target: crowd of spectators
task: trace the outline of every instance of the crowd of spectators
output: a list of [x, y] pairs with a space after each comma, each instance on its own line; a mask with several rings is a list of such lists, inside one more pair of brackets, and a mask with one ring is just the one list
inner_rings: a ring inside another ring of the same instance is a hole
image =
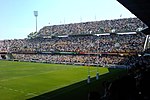
[[[145, 35], [141, 33], [131, 34], [120, 34], [104, 35], [105, 32], [110, 32], [110, 30], [115, 29], [116, 32], [119, 32], [136, 31], [137, 28], [143, 28], [147, 27], [146, 25], [142, 23], [139, 19], [135, 18], [127, 18], [123, 19], [109, 20], [90, 22], [69, 24], [61, 25], [47, 26], [41, 29], [38, 34], [42, 36], [45, 35], [57, 34], [58, 35], [66, 34], [70, 36], [65, 37], [61, 37], [57, 36], [50, 38], [45, 38], [39, 37], [31, 39], [23, 39], [5, 40], [1, 40], [0, 43], [0, 52], [12, 53], [14, 57], [14, 59], [17, 59], [26, 61], [30, 61], [35, 60], [38, 62], [42, 62], [63, 63], [61, 62], [70, 63], [86, 63], [97, 64], [99, 61], [102, 65], [111, 64], [126, 64], [129, 57], [113, 56], [100, 56], [98, 59], [96, 55], [90, 55], [92, 54], [113, 53], [131, 53], [129, 52], [139, 53], [143, 51], [144, 44], [146, 36]], [[54, 55], [51, 53], [55, 53], [57, 52], [76, 52], [78, 55]], [[103, 35], [95, 35], [99, 33], [103, 33]], [[89, 56], [87, 55], [80, 55], [81, 54], [89, 54]], [[79, 34], [77, 35], [71, 35], [73, 34]]]
[[99, 21], [87, 22], [76, 23], [70, 24], [54, 25], [50, 26], [46, 26], [41, 29], [40, 30], [38, 34], [38, 36], [53, 35], [51, 36], [56, 35], [70, 35], [77, 34], [75, 35], [80, 34], [88, 34], [103, 33], [107, 33], [113, 31], [111, 30], [115, 30], [117, 32], [122, 32], [135, 31], [139, 28], [146, 28], [147, 26], [141, 21], [137, 18], [126, 18], [122, 19], [108, 20]]
[[13, 54], [13, 58], [14, 56], [15, 60], [24, 61], [33, 62], [50, 63], [68, 64], [87, 65], [99, 66], [103, 66], [120, 65], [128, 65], [133, 63], [135, 57], [129, 56], [112, 56], [108, 55], [103, 56], [91, 55], [58, 55], [42, 54]]
[[[101, 65], [114, 64], [127, 64], [129, 57], [113, 56], [100, 56], [98, 59], [96, 55], [89, 55], [94, 53], [96, 54], [107, 53], [127, 53], [134, 52], [139, 53], [137, 52], [142, 52], [144, 44], [145, 36], [145, 35], [138, 33], [136, 34], [114, 35], [106, 35], [94, 36], [96, 35], [88, 36], [81, 36], [61, 37], [49, 38], [45, 39], [41, 38], [29, 39], [24, 39], [6, 40], [0, 41], [0, 51], [3, 52], [13, 53], [14, 59], [18, 59], [22, 61], [30, 61], [34, 60], [37, 62], [41, 62], [60, 63], [67, 63], [71, 64], [75, 63], [86, 64], [90, 63], [91, 64], [97, 64], [97, 62], [101, 63]], [[83, 54], [90, 54], [88, 55], [52, 55], [51, 53], [54, 52], [77, 52]], [[46, 54], [38, 54], [42, 52], [43, 52]], [[50, 54], [47, 54], [45, 52], [50, 52]], [[33, 54], [28, 54], [30, 53], [35, 53]], [[21, 53], [22, 54], [17, 54], [17, 53]]]
[[103, 96], [96, 100], [149, 100], [150, 98], [150, 91], [149, 93], [150, 85], [150, 78], [149, 80], [150, 74], [150, 56], [142, 56], [137, 58], [137, 61], [135, 61], [130, 69], [128, 69], [128, 74], [122, 77], [120, 77], [116, 80], [111, 82], [108, 81], [104, 82], [105, 92]]
[[6, 40], [0, 41], [0, 51], [17, 52], [74, 52], [91, 53], [95, 53], [100, 52], [98, 53], [105, 52], [140, 52], [143, 50], [145, 39], [145, 35], [138, 33], [137, 34], [133, 34], [117, 35], [103, 35], [95, 36], [97, 35], [87, 36], [78, 36], [60, 37], [49, 38], [45, 39], [41, 38], [31, 39], [22, 39], [10, 40]]

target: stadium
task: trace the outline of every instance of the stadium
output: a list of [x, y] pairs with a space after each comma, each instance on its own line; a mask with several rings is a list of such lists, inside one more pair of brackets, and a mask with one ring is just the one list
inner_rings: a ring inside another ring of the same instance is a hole
[[20, 39], [0, 40], [0, 100], [69, 100], [149, 100], [149, 93], [147, 92], [149, 88], [149, 78], [148, 80], [149, 73], [150, 39], [149, 35], [144, 34], [144, 30], [150, 26], [146, 24], [138, 18], [121, 18], [119, 19], [109, 20], [93, 21], [77, 23], [66, 24], [45, 26], [37, 32], [30, 33], [26, 39]]

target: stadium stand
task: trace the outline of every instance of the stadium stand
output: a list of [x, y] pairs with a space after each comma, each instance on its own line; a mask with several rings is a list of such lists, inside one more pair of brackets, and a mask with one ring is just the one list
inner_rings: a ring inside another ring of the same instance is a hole
[[[1, 40], [0, 43], [0, 53], [4, 52], [8, 55], [9, 53], [8, 59], [23, 61], [29, 61], [38, 62], [53, 63], [76, 64], [85, 65], [89, 64], [92, 65], [108, 66], [118, 67], [113, 65], [126, 65], [133, 60], [126, 60], [130, 58], [134, 59], [134, 57], [130, 57], [130, 55], [135, 55], [140, 54], [143, 50], [145, 40], [146, 36], [140, 32], [136, 32], [138, 28], [143, 28], [147, 27], [146, 25], [142, 23], [139, 19], [135, 18], [126, 18], [124, 19], [109, 20], [90, 22], [82, 23], [68, 24], [62, 25], [46, 26], [40, 30], [36, 38], [28, 39]], [[111, 29], [116, 30], [112, 33], [111, 34]], [[51, 37], [45, 37], [45, 34]], [[60, 34], [55, 34], [55, 33], [59, 33]], [[65, 36], [61, 36], [64, 35], [65, 33]], [[108, 32], [110, 33], [105, 33]], [[51, 35], [54, 34], [56, 35]]]
[[124, 60], [130, 57], [126, 57], [132, 54], [136, 54], [142, 52], [145, 38], [146, 37], [142, 34], [128, 34], [124, 35], [108, 35], [94, 36], [96, 35], [88, 36], [77, 36], [61, 38], [55, 37], [57, 38], [45, 39], [41, 38], [29, 40], [25, 39], [13, 40], [5, 40], [2, 42], [8, 45], [3, 46], [7, 52], [13, 53], [14, 58], [23, 61], [34, 61], [38, 62], [59, 63], [64, 63], [71, 64], [76, 63], [84, 65], [85, 63], [89, 63], [92, 65], [98, 64], [96, 63], [99, 62], [103, 65], [110, 64], [125, 64]]
[[82, 23], [66, 24], [60, 25], [46, 26], [41, 29], [40, 30], [38, 34], [36, 35], [40, 37], [46, 36], [44, 37], [48, 36], [65, 35], [71, 35], [84, 34], [88, 34], [103, 33], [107, 33], [113, 31], [111, 30], [115, 30], [115, 32], [128, 32], [135, 31], [139, 28], [144, 28], [148, 27], [144, 24], [137, 18], [124, 18], [124, 19], [108, 20], [100, 21], [88, 22]]

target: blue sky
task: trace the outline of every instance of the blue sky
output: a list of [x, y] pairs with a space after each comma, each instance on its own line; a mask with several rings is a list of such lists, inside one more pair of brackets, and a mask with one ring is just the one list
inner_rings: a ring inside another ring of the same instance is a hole
[[9, 39], [21, 39], [26, 38], [28, 34], [35, 31], [35, 18], [33, 12], [34, 11], [38, 11], [38, 30], [45, 26], [51, 25], [55, 25], [73, 23], [77, 23], [81, 22], [105, 20], [114, 19], [120, 18], [120, 15], [122, 15], [121, 19], [122, 18], [135, 17], [135, 16], [115, 0], [0, 0], [0, 14], [1, 12], [0, 19], [0, 40]]

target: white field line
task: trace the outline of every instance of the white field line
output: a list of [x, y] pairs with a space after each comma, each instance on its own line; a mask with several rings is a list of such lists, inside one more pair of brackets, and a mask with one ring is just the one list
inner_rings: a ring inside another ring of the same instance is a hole
[[26, 94], [25, 96], [39, 96], [35, 93], [27, 93], [21, 90], [14, 89], [3, 86], [0, 85], [1, 90], [2, 89], [6, 89], [7, 90], [16, 92]]

